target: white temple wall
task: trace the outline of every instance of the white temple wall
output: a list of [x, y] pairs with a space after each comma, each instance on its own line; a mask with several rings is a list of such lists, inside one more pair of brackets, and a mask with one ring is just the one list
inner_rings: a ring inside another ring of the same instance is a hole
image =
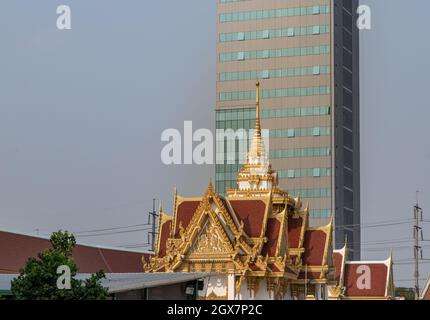
[[267, 284], [265, 279], [261, 279], [260, 278], [257, 292], [255, 294], [249, 290], [248, 289], [248, 285], [246, 280], [244, 280], [241, 287], [239, 292], [236, 296], [236, 300], [272, 300], [274, 299], [273, 294], [271, 298], [270, 296], [269, 298], [269, 293], [267, 290]]
[[217, 274], [219, 275], [214, 275], [209, 277], [205, 279], [204, 284], [203, 290], [199, 291], [199, 295], [202, 299], [203, 298], [209, 297], [214, 295], [217, 297], [221, 297], [227, 299], [229, 295], [228, 296], [229, 286], [229, 282], [228, 275], [226, 274]]

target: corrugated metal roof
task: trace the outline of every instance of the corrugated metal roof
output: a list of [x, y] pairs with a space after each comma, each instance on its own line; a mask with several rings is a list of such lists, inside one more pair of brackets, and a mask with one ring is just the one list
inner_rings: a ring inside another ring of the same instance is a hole
[[[147, 288], [177, 284], [204, 278], [211, 275], [208, 273], [120, 273], [114, 274], [106, 274], [106, 279], [102, 280], [102, 285], [108, 288], [110, 293], [116, 293]], [[19, 275], [0, 274], [0, 291], [6, 292], [10, 291], [12, 278], [13, 279]], [[83, 280], [89, 278], [91, 274], [77, 274], [76, 279]]]
[[106, 279], [101, 283], [105, 286], [109, 288], [109, 292], [112, 293], [121, 292], [146, 288], [156, 287], [186, 282], [208, 277], [209, 273], [144, 273], [142, 274], [113, 274], [107, 275]]

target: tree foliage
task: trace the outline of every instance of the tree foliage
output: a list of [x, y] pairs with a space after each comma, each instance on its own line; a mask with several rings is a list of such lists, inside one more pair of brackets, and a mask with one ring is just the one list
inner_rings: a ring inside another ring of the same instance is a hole
[[401, 297], [406, 299], [404, 300], [415, 300], [415, 292], [413, 288], [396, 288], [395, 293], [396, 297]]
[[[25, 266], [20, 272], [19, 277], [13, 280], [11, 285], [11, 289], [15, 299], [24, 300], [104, 300], [108, 298], [108, 291], [100, 284], [100, 280], [106, 277], [102, 270], [85, 280], [80, 280], [75, 278], [78, 271], [78, 268], [73, 258], [72, 253], [76, 243], [75, 237], [67, 232], [60, 231], [52, 234], [50, 240], [52, 248], [43, 251], [38, 254], [37, 258], [31, 258], [27, 261]], [[70, 271], [70, 287], [67, 289], [59, 289], [57, 283], [62, 274], [58, 274], [57, 271], [60, 266], [67, 266]]]

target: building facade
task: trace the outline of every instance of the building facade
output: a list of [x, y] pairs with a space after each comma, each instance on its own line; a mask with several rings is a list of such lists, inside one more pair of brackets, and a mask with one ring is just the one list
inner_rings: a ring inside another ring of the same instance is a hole
[[[253, 83], [259, 79], [263, 84], [261, 109], [262, 126], [267, 129], [270, 143], [268, 152], [271, 163], [278, 174], [280, 187], [310, 203], [310, 223], [315, 226], [327, 224], [332, 213], [335, 213], [335, 241], [337, 249], [342, 247], [347, 237], [350, 245], [350, 257], [360, 259], [360, 169], [359, 124], [359, 47], [356, 10], [358, 5], [358, 0], [218, 0], [217, 81], [216, 129], [252, 129], [255, 122]], [[229, 188], [236, 188], [236, 174], [241, 166], [238, 145], [232, 149], [222, 136], [217, 139], [216, 191], [224, 195]], [[235, 162], [227, 161], [233, 152]]]

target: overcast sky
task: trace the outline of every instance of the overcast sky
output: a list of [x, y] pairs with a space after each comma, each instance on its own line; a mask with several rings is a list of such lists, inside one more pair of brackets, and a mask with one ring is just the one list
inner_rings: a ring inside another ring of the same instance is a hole
[[[166, 167], [160, 162], [161, 132], [167, 128], [182, 128], [184, 120], [192, 120], [195, 128], [214, 128], [216, 45], [216, 0], [108, 1], [104, 0], [82, 1], [73, 0], [51, 1], [2, 0], [0, 4], [0, 229], [44, 235], [61, 228], [77, 232], [147, 223], [147, 212], [152, 206], [152, 198], [163, 199], [165, 211], [171, 211], [174, 184], [182, 196], [202, 195], [214, 171], [210, 166], [186, 166]], [[412, 223], [375, 228], [372, 223], [412, 218], [416, 190], [421, 190], [420, 201], [424, 209], [430, 208], [430, 151], [428, 87], [430, 44], [427, 33], [427, 25], [430, 2], [422, 0], [394, 0], [370, 0], [362, 2], [372, 7], [372, 30], [361, 32], [361, 125], [363, 257], [367, 259], [385, 259], [393, 246], [395, 260], [412, 259], [412, 235]], [[147, 243], [147, 234], [142, 231], [97, 237], [80, 237], [79, 242], [115, 246]], [[72, 31], [59, 31], [56, 27], [56, 9], [61, 3], [72, 7]], [[396, 266], [395, 275], [398, 280], [412, 279], [412, 265]], [[423, 268], [422, 279], [428, 276], [430, 264]], [[425, 227], [425, 235], [430, 240], [430, 222]], [[430, 259], [430, 242], [423, 254]], [[396, 285], [408, 285], [412, 283], [400, 281]]]

